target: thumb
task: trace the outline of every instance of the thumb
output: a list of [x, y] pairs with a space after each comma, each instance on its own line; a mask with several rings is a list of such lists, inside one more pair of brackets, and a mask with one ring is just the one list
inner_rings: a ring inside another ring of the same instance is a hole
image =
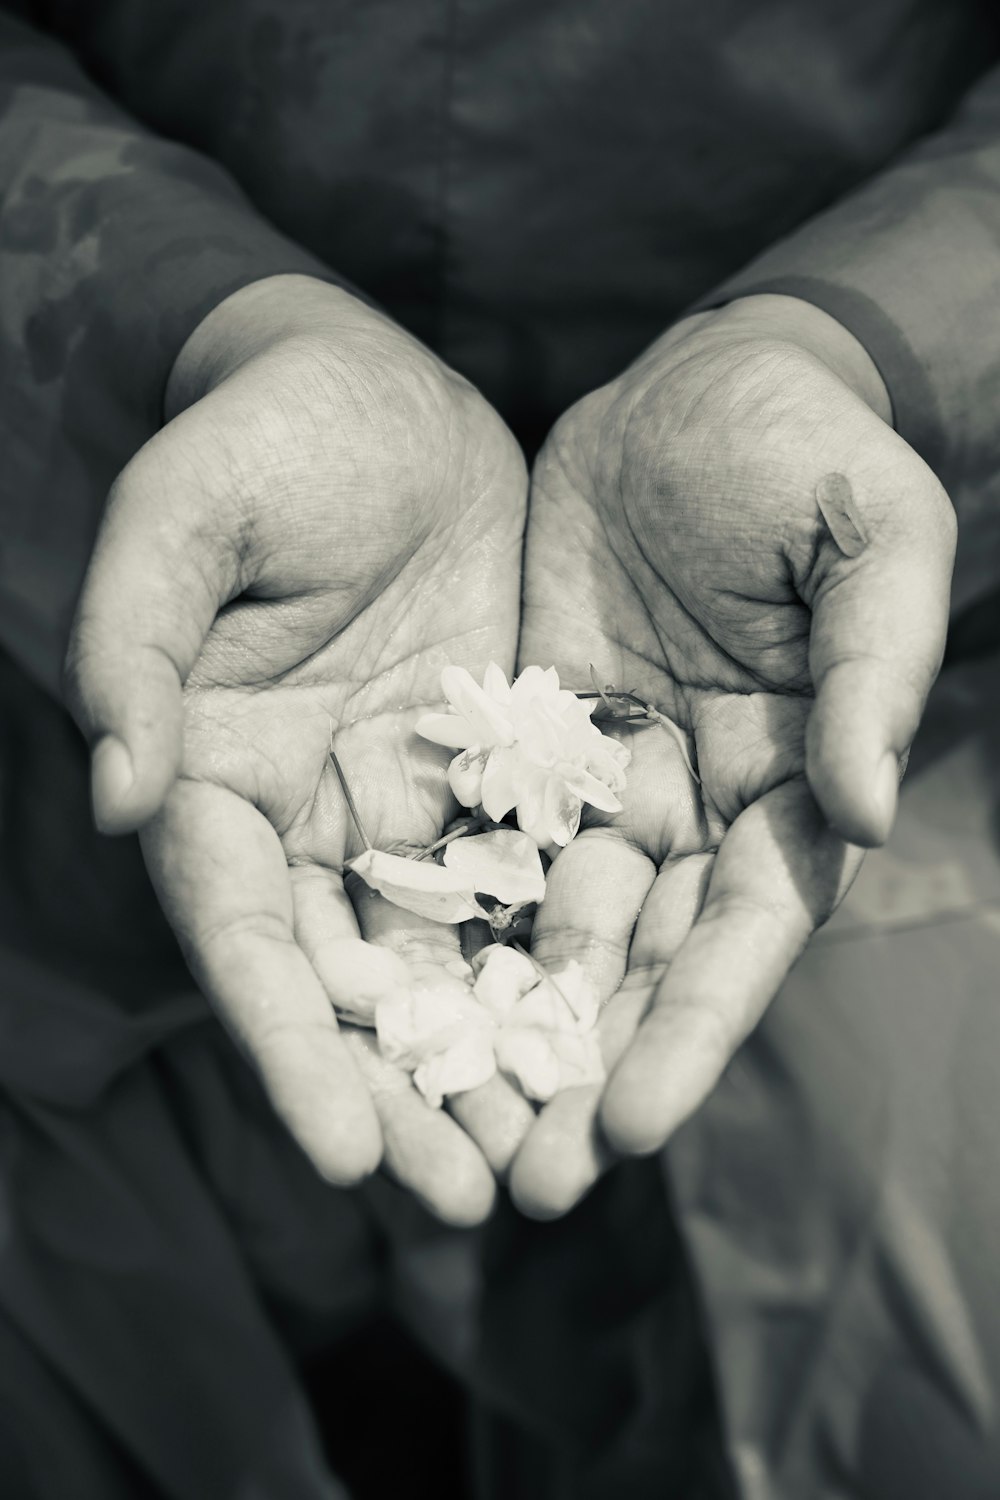
[[839, 474], [820, 481], [817, 497], [824, 540], [818, 550], [810, 644], [810, 667], [817, 698], [807, 728], [806, 772], [813, 794], [832, 827], [849, 841], [864, 846], [881, 845], [889, 835], [895, 815], [901, 767], [942, 660], [947, 627], [956, 530], [954, 513], [948, 497], [929, 469], [907, 449], [908, 460], [868, 490]]
[[92, 749], [91, 778], [94, 819], [101, 832], [119, 834], [137, 829], [156, 813], [177, 776], [182, 750], [182, 688], [221, 604], [234, 593], [234, 550], [217, 518], [207, 523], [205, 490], [180, 477], [170, 459], [165, 430], [133, 459], [112, 488], [86, 575], [71, 634], [65, 672], [66, 701]]

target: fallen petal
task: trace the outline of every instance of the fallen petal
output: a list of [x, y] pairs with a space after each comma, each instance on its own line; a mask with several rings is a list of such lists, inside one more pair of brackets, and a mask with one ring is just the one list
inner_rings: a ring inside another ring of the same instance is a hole
[[495, 1041], [496, 1064], [505, 1072], [512, 1075], [528, 1098], [543, 1102], [549, 1100], [559, 1089], [561, 1073], [560, 1062], [547, 1036], [542, 1032], [530, 1027], [522, 1028], [511, 1027], [500, 1030]]
[[370, 849], [348, 863], [347, 868], [355, 872], [370, 886], [396, 905], [420, 915], [445, 923], [457, 923], [482, 915], [465, 875], [428, 861], [419, 861]]
[[538, 983], [513, 1006], [504, 1024], [514, 1028], [538, 1028], [548, 1032], [561, 1032], [576, 1033], [578, 1026], [576, 1015], [568, 1001], [552, 978], [548, 977]]
[[473, 965], [477, 972], [473, 987], [477, 999], [500, 1019], [507, 1015], [518, 1001], [539, 983], [539, 976], [532, 962], [516, 949], [494, 944], [482, 949]]
[[457, 839], [446, 847], [443, 855], [445, 868], [463, 877], [466, 890], [485, 893], [494, 897], [505, 905], [526, 904], [543, 901], [545, 892], [545, 878], [536, 844], [523, 833], [510, 829], [500, 829], [485, 833]]
[[570, 960], [563, 968], [550, 974], [550, 980], [573, 1012], [579, 1032], [589, 1031], [596, 1023], [600, 1009], [598, 993], [582, 966], [575, 960]]
[[377, 1003], [375, 1014], [376, 1028], [381, 1051], [386, 1058], [404, 1068], [411, 1069], [474, 1031], [492, 1034], [493, 1018], [477, 1001], [468, 985], [444, 981], [385, 997]]
[[445, 1049], [429, 1057], [414, 1070], [413, 1081], [431, 1107], [440, 1107], [444, 1097], [468, 1091], [488, 1081], [496, 1072], [496, 1061], [491, 1035], [483, 1032], [470, 1032], [457, 1040]]

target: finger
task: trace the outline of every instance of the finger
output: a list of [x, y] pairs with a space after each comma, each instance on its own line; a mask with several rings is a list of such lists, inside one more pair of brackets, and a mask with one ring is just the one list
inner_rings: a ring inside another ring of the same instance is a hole
[[[413, 972], [422, 977], [432, 978], [435, 972], [448, 968], [472, 979], [463, 955], [458, 929], [406, 912], [367, 887], [353, 892], [360, 929], [366, 940], [389, 948], [403, 958]], [[502, 1077], [496, 1076], [483, 1085], [448, 1099], [448, 1110], [474, 1140], [495, 1174], [504, 1175], [516, 1150], [535, 1117], [533, 1109], [521, 1093]], [[435, 1124], [422, 1145], [416, 1141], [409, 1162], [422, 1150], [429, 1163], [427, 1173], [421, 1167], [421, 1181], [427, 1182], [431, 1168], [442, 1181], [442, 1193], [453, 1191], [443, 1180], [449, 1169], [446, 1159], [435, 1157], [435, 1143], [441, 1128]], [[414, 1128], [419, 1127], [422, 1116], [412, 1111], [408, 1118]], [[426, 1116], [436, 1121], [439, 1112], [427, 1109]]]
[[[566, 1214], [617, 1159], [599, 1129], [598, 1114], [604, 1084], [572, 1087], [560, 1092], [544, 1106], [514, 1160], [510, 1175], [511, 1196], [517, 1207], [529, 1217], [546, 1221]], [[625, 1051], [648, 1004], [648, 985], [627, 983], [608, 1003], [599, 1023], [601, 1051], [609, 1071]]]
[[375, 1101], [384, 1140], [384, 1167], [397, 1181], [415, 1195], [434, 1216], [453, 1226], [469, 1227], [486, 1220], [495, 1202], [495, 1179], [487, 1160], [470, 1136], [444, 1111], [431, 1108], [415, 1089], [408, 1074], [380, 1056], [376, 1037], [369, 1031], [348, 1027], [343, 1034]]
[[381, 1134], [369, 1091], [341, 1035], [325, 990], [294, 937], [291, 889], [283, 850], [273, 828], [256, 809], [228, 790], [184, 779], [175, 784], [160, 815], [143, 833], [143, 849], [153, 883], [198, 983], [259, 1072], [275, 1110], [325, 1179], [340, 1186], [355, 1183], [375, 1169], [381, 1154]]
[[848, 557], [832, 538], [823, 550], [824, 561], [812, 605], [814, 614], [810, 642], [810, 667], [816, 690], [816, 703], [807, 728], [807, 775], [816, 799], [833, 827], [847, 840], [867, 847], [883, 843], [895, 818], [900, 762], [913, 738], [944, 652], [956, 525], [950, 503], [930, 471], [912, 464], [904, 468], [911, 487], [904, 493], [881, 494], [878, 505], [857, 500], [857, 554]]
[[378, 999], [408, 985], [411, 977], [407, 965], [386, 947], [362, 943], [353, 907], [339, 872], [310, 861], [289, 867], [293, 905], [295, 938], [322, 983], [331, 1004], [342, 1014], [371, 1027]]
[[449, 1112], [480, 1148], [496, 1178], [505, 1181], [517, 1152], [536, 1118], [535, 1110], [523, 1094], [502, 1075], [498, 1073], [478, 1087], [451, 1097], [448, 1102]]
[[655, 878], [656, 868], [650, 857], [612, 830], [595, 828], [582, 831], [558, 854], [547, 875], [545, 897], [537, 912], [532, 933], [531, 951], [538, 963], [553, 971], [575, 959], [584, 968], [602, 1000], [614, 993], [624, 976], [633, 928], [640, 910]]
[[[541, 1112], [516, 1159], [511, 1176], [511, 1194], [521, 1211], [534, 1218], [553, 1218], [568, 1213], [616, 1159], [599, 1126], [598, 1117], [604, 1085], [569, 1089], [557, 1095]], [[668, 860], [649, 891], [636, 926], [628, 976], [603, 1010], [598, 1026], [605, 1065], [610, 1074], [634, 1037], [664, 963], [680, 947], [701, 908], [714, 856], [700, 853]], [[648, 933], [656, 935], [654, 952], [650, 952]]]
[[643, 1154], [657, 1150], [710, 1092], [739, 1044], [754, 1026], [816, 926], [827, 917], [844, 894], [860, 863], [862, 853], [845, 845], [827, 825], [804, 783], [795, 781], [776, 788], [743, 812], [730, 829], [716, 855], [702, 912], [671, 960], [672, 939], [659, 944], [651, 923], [646, 921], [633, 960], [654, 975], [667, 964], [635, 1039], [609, 1081], [601, 1110], [601, 1124], [611, 1144], [624, 1153]]
[[178, 771], [182, 741], [181, 691], [217, 611], [234, 590], [232, 552], [220, 531], [205, 524], [205, 497], [197, 475], [180, 474], [164, 458], [156, 438], [133, 461], [114, 485], [96, 542], [75, 617], [65, 671], [67, 702], [92, 748], [92, 798], [96, 825], [106, 833], [122, 833], [139, 827], [158, 810]]

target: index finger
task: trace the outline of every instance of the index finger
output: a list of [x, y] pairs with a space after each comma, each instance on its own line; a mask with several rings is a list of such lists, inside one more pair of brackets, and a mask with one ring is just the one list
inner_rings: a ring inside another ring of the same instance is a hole
[[778, 786], [743, 811], [726, 834], [716, 856], [703, 910], [675, 955], [645, 911], [637, 927], [629, 966], [655, 971], [666, 965], [636, 1036], [608, 1083], [601, 1110], [601, 1126], [614, 1148], [629, 1154], [647, 1154], [659, 1148], [711, 1091], [738, 1046], [756, 1024], [814, 930], [836, 908], [861, 865], [862, 851], [842, 841], [827, 825], [804, 781], [794, 780]]

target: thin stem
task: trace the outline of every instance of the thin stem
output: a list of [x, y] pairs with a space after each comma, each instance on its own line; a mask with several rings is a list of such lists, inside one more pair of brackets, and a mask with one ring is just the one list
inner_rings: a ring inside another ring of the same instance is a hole
[[595, 665], [590, 662], [589, 667], [590, 676], [595, 690], [597, 694], [603, 702], [608, 710], [613, 712], [614, 706], [606, 691], [601, 686], [598, 677]]
[[684, 733], [676, 723], [651, 704], [644, 704], [633, 695], [629, 694], [627, 700], [631, 703], [637, 703], [644, 708], [650, 720], [657, 723], [671, 734], [679, 748], [686, 767], [690, 775], [697, 785], [701, 785], [701, 780], [692, 763]]
[[601, 718], [601, 722], [634, 723], [641, 718], [656, 723], [669, 732], [677, 744], [687, 769], [693, 780], [701, 786], [701, 780], [691, 761], [685, 735], [677, 724], [653, 705], [630, 691], [609, 690], [577, 691], [574, 696], [586, 700], [598, 698], [607, 703], [609, 699], [616, 699], [636, 708], [640, 712], [616, 718], [612, 715], [607, 719]]
[[367, 833], [349, 786], [342, 766], [333, 747], [331, 733], [331, 743], [329, 749], [329, 756], [339, 781], [347, 806], [365, 850], [372, 850], [374, 846]]
[[475, 818], [464, 823], [460, 824], [427, 847], [410, 854], [409, 858], [415, 861], [421, 861], [430, 857], [438, 851], [460, 837], [485, 827], [482, 819]]
[[523, 945], [516, 941], [508, 945], [526, 957], [543, 981], [548, 981], [559, 996], [575, 1016], [573, 1008], [553, 976], [545, 969]]

